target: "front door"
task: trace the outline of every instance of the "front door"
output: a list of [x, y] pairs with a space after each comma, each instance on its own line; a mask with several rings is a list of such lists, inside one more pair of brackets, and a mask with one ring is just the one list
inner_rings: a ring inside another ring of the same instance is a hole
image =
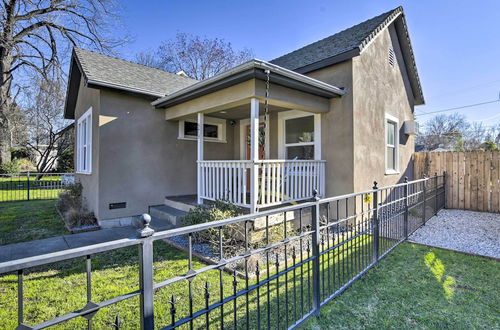
[[[265, 125], [262, 121], [259, 125], [259, 139], [258, 137], [259, 145], [259, 149], [258, 153], [259, 155], [259, 159], [265, 159]], [[251, 155], [250, 134], [250, 125], [246, 125], [245, 128], [246, 154], [246, 160], [250, 160]]]
[[[259, 145], [259, 149], [258, 151], [259, 159], [265, 159], [265, 125], [262, 121], [259, 125], [259, 139], [258, 137]], [[250, 160], [251, 158], [250, 131], [251, 125], [246, 125], [245, 128], [245, 147], [246, 153], [245, 151], [246, 160]], [[250, 191], [250, 171], [247, 171], [247, 191]]]

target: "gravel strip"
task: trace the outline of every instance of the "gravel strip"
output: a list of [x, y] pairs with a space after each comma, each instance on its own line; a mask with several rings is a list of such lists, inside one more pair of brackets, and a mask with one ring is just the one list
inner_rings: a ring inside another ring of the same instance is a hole
[[500, 258], [500, 214], [459, 210], [449, 209], [439, 211], [438, 216], [432, 217], [428, 222], [409, 237], [409, 240], [418, 243], [455, 250], [491, 257]]

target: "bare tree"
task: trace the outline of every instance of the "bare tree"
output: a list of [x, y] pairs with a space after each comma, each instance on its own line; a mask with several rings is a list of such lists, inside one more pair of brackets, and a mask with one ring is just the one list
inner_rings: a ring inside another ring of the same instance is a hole
[[62, 117], [65, 98], [65, 85], [62, 79], [52, 77], [48, 79], [38, 79], [35, 87], [31, 89], [28, 98], [29, 102], [23, 112], [26, 119], [28, 130], [28, 136], [26, 141], [26, 145], [32, 152], [35, 157], [35, 164], [38, 173], [45, 173], [53, 168], [57, 159], [71, 146], [72, 142], [71, 136], [62, 129], [70, 123]]
[[10, 160], [10, 118], [9, 114], [12, 110], [12, 100], [13, 88], [18, 85], [24, 76], [35, 73], [46, 80], [49, 71], [54, 67], [60, 67], [62, 58], [67, 57], [67, 51], [70, 46], [78, 45], [103, 51], [107, 51], [123, 42], [109, 37], [106, 27], [115, 19], [116, 8], [111, 0], [3, 0], [0, 4], [0, 102], [0, 163]]
[[157, 53], [153, 50], [148, 50], [146, 51], [140, 52], [135, 55], [135, 59], [134, 60], [136, 63], [151, 67], [160, 69], [165, 70]]
[[189, 77], [200, 80], [204, 80], [227, 70], [252, 58], [253, 54], [251, 50], [247, 49], [239, 50], [234, 50], [231, 43], [219, 38], [210, 39], [179, 32], [173, 40], [163, 42], [156, 52], [149, 51], [137, 54], [136, 59], [138, 63], [162, 69], [167, 71], [174, 72], [184, 71]]
[[416, 143], [424, 146], [426, 150], [432, 150], [438, 148], [454, 149], [457, 145], [459, 140], [463, 138], [463, 132], [467, 130], [469, 126], [469, 124], [464, 116], [456, 113], [455, 114], [447, 115], [446, 114], [438, 115], [428, 121], [424, 127], [421, 135], [417, 136], [417, 140]]
[[500, 138], [500, 125], [486, 126], [481, 122], [468, 122], [463, 114], [454, 113], [449, 115], [438, 115], [428, 121], [422, 130], [421, 135], [417, 136], [416, 144], [423, 145], [426, 150], [433, 150], [437, 148], [442, 148], [460, 151], [465, 151], [483, 149], [485, 142], [494, 142]]

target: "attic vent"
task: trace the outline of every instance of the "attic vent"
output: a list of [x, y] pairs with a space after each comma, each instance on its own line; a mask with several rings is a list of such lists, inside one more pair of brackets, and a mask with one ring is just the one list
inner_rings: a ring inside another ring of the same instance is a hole
[[389, 58], [389, 64], [393, 67], [394, 67], [395, 61], [395, 53], [392, 47], [389, 48], [389, 54], [388, 52]]
[[182, 70], [176, 73], [176, 74], [180, 76], [187, 77], [189, 76]]

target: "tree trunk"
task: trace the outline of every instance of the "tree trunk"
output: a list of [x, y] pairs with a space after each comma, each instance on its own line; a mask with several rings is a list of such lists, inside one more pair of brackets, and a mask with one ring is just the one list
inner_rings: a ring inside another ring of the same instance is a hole
[[11, 105], [10, 94], [8, 90], [10, 84], [6, 84], [0, 87], [0, 164], [11, 161], [11, 136], [9, 116], [10, 109]]
[[12, 82], [12, 78], [9, 72], [12, 64], [12, 50], [8, 47], [0, 47], [0, 165], [11, 160], [11, 136], [9, 115], [11, 110], [11, 97], [10, 90]]

